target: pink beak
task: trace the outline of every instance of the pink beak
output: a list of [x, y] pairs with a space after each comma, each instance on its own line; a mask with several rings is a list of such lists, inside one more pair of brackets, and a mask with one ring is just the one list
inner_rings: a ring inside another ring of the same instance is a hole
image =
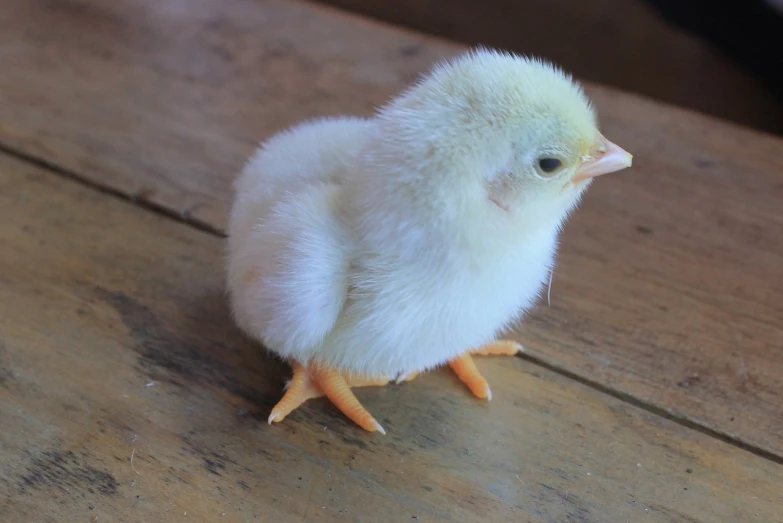
[[599, 132], [599, 136], [594, 149], [591, 153], [591, 159], [583, 163], [576, 171], [572, 181], [577, 182], [618, 171], [632, 166], [632, 155], [617, 145], [608, 140]]

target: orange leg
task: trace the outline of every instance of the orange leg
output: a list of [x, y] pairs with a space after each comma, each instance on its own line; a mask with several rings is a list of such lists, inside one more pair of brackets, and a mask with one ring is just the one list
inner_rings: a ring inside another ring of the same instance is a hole
[[474, 395], [480, 398], [485, 398], [489, 401], [492, 397], [491, 390], [485, 378], [481, 375], [473, 361], [472, 355], [480, 355], [484, 356], [499, 355], [514, 355], [523, 350], [521, 345], [515, 342], [506, 340], [501, 340], [482, 346], [475, 350], [466, 353], [450, 361], [449, 365], [461, 381], [467, 385]]
[[364, 409], [350, 389], [352, 387], [387, 385], [388, 380], [374, 379], [368, 379], [352, 375], [345, 375], [333, 370], [321, 369], [315, 366], [308, 369], [298, 363], [293, 363], [294, 373], [291, 383], [283, 397], [273, 409], [268, 419], [268, 423], [280, 422], [289, 414], [307, 400], [326, 395], [339, 410], [363, 429], [370, 431], [378, 431], [385, 434], [383, 427]]

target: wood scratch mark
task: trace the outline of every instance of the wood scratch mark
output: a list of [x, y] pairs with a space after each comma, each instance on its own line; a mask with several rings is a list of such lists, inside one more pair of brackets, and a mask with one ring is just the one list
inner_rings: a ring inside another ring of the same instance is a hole
[[316, 477], [314, 476], [311, 486], [309, 490], [308, 496], [305, 509], [302, 520], [303, 522], [306, 521], [306, 520], [309, 510], [311, 504], [311, 500], [315, 489], [316, 483]]
[[130, 459], [130, 464], [133, 471], [138, 475], [140, 475], [140, 473], [135, 469], [134, 462], [134, 458], [136, 450], [135, 447], [132, 451]]
[[[371, 485], [373, 490], [381, 495], [390, 496], [396, 496], [400, 502], [447, 521], [449, 515], [442, 511], [414, 496], [400, 494], [371, 476], [361, 471], [347, 469], [342, 472], [349, 478]], [[332, 467], [331, 463], [327, 460], [307, 453], [298, 446], [280, 441], [275, 444], [283, 449], [301, 456], [311, 463], [319, 466], [321, 470]], [[497, 468], [489, 466], [481, 466], [483, 459], [473, 465], [473, 470], [490, 473], [497, 473]], [[434, 463], [430, 465], [446, 472], [462, 470], [458, 465], [439, 465]]]
[[59, 287], [50, 284], [50, 289], [57, 293], [70, 299], [78, 303], [86, 306], [105, 317], [111, 317], [112, 315], [110, 311], [96, 304]]
[[736, 325], [732, 325], [732, 331], [735, 341], [737, 348], [739, 359], [740, 366], [739, 367], [739, 373], [741, 381], [740, 386], [744, 385], [748, 380], [748, 372], [746, 363], [744, 355], [743, 342], [743, 338], [740, 331], [736, 327]]

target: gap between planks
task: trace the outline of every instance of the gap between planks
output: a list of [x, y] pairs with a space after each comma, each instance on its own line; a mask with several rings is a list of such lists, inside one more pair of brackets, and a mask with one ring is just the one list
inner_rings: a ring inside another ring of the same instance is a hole
[[[688, 429], [693, 430], [780, 465], [783, 465], [783, 457], [718, 430], [713, 429], [682, 414], [661, 408], [629, 394], [612, 388], [602, 383], [582, 376], [527, 353], [520, 353], [517, 357], [602, 393], [650, 413], [678, 424]], [[199, 231], [216, 237], [225, 238], [226, 234], [221, 230], [209, 224], [141, 198], [137, 198], [122, 191], [93, 181], [55, 163], [0, 143], [0, 153], [48, 171], [83, 186], [136, 207], [193, 228]]]

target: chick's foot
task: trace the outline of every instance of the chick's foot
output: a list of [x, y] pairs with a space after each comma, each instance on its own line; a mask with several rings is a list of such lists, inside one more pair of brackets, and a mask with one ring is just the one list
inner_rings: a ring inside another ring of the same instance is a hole
[[343, 374], [335, 370], [324, 369], [314, 366], [308, 368], [298, 363], [294, 363], [292, 380], [283, 397], [272, 410], [268, 419], [268, 423], [280, 422], [289, 414], [307, 400], [326, 395], [332, 403], [350, 419], [362, 428], [370, 432], [377, 431], [385, 434], [385, 430], [360, 403], [351, 390], [351, 387], [372, 386], [380, 386], [388, 384], [388, 380], [368, 379], [359, 376]]
[[491, 390], [486, 380], [479, 372], [471, 356], [476, 355], [484, 356], [501, 355], [512, 356], [523, 350], [522, 346], [515, 342], [507, 340], [501, 340], [482, 346], [475, 350], [467, 352], [461, 356], [450, 361], [449, 365], [461, 381], [466, 384], [473, 394], [478, 397], [484, 399], [491, 400], [492, 396]]

